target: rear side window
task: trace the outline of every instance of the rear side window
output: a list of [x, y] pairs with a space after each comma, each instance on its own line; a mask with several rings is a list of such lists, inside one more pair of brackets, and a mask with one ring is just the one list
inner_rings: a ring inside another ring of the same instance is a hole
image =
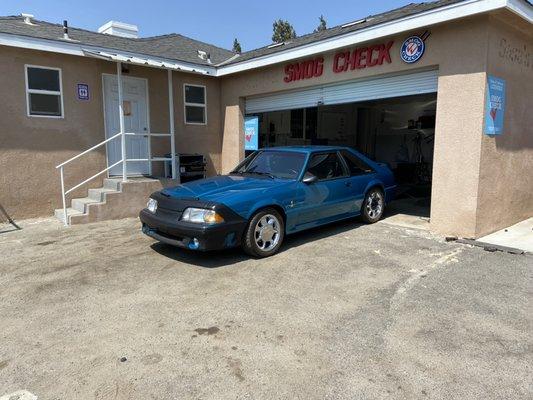
[[336, 153], [323, 153], [319, 154], [314, 154], [309, 162], [307, 172], [308, 172], [314, 175], [320, 180], [324, 180], [336, 178], [341, 177], [346, 175], [344, 168], [340, 159]]
[[348, 167], [351, 176], [365, 174], [375, 172], [372, 168], [362, 160], [354, 154], [346, 150], [342, 150], [341, 153]]

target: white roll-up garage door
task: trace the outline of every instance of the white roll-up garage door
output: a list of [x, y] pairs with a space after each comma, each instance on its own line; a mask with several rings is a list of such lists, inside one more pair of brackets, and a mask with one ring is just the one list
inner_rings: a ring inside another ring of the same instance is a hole
[[264, 112], [312, 107], [319, 105], [326, 105], [348, 103], [404, 96], [437, 92], [438, 78], [438, 70], [425, 71], [405, 74], [390, 75], [374, 78], [359, 79], [347, 82], [324, 85], [298, 90], [269, 95], [257, 96], [246, 98], [245, 114], [253, 114]]

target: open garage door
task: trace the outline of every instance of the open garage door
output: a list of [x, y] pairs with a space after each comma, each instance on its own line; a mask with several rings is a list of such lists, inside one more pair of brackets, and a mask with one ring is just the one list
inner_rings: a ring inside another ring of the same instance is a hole
[[255, 114], [265, 112], [281, 110], [301, 109], [321, 105], [331, 105], [357, 102], [437, 92], [438, 78], [438, 70], [432, 70], [406, 74], [388, 75], [376, 78], [361, 79], [340, 83], [317, 86], [311, 88], [269, 95], [251, 97], [246, 99], [245, 114]]

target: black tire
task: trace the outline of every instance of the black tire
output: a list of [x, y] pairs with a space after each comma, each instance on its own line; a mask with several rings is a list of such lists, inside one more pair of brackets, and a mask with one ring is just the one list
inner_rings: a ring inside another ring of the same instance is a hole
[[380, 220], [384, 213], [385, 209], [385, 197], [383, 192], [380, 188], [376, 187], [370, 189], [367, 193], [362, 204], [361, 209], [361, 219], [365, 222], [371, 224], [376, 222]]
[[[263, 258], [276, 254], [281, 246], [284, 238], [285, 230], [283, 217], [273, 208], [265, 208], [255, 213], [252, 217], [244, 233], [242, 241], [242, 249], [248, 254], [254, 257]], [[266, 239], [271, 239], [263, 241], [263, 233]], [[268, 227], [265, 229], [261, 228]]]

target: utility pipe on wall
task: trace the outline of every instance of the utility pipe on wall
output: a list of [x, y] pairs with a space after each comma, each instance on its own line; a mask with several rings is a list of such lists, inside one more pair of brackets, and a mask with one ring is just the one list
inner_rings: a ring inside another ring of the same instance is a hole
[[117, 79], [118, 91], [119, 113], [119, 119], [121, 138], [121, 144], [122, 166], [122, 170], [123, 182], [127, 181], [127, 168], [126, 145], [125, 124], [124, 120], [123, 99], [122, 69], [122, 65], [121, 62], [117, 62]]
[[175, 138], [174, 113], [173, 93], [173, 89], [172, 70], [168, 69], [168, 85], [169, 107], [169, 120], [170, 118], [169, 125], [170, 129], [171, 155], [171, 169], [172, 179], [176, 179], [176, 161]]

